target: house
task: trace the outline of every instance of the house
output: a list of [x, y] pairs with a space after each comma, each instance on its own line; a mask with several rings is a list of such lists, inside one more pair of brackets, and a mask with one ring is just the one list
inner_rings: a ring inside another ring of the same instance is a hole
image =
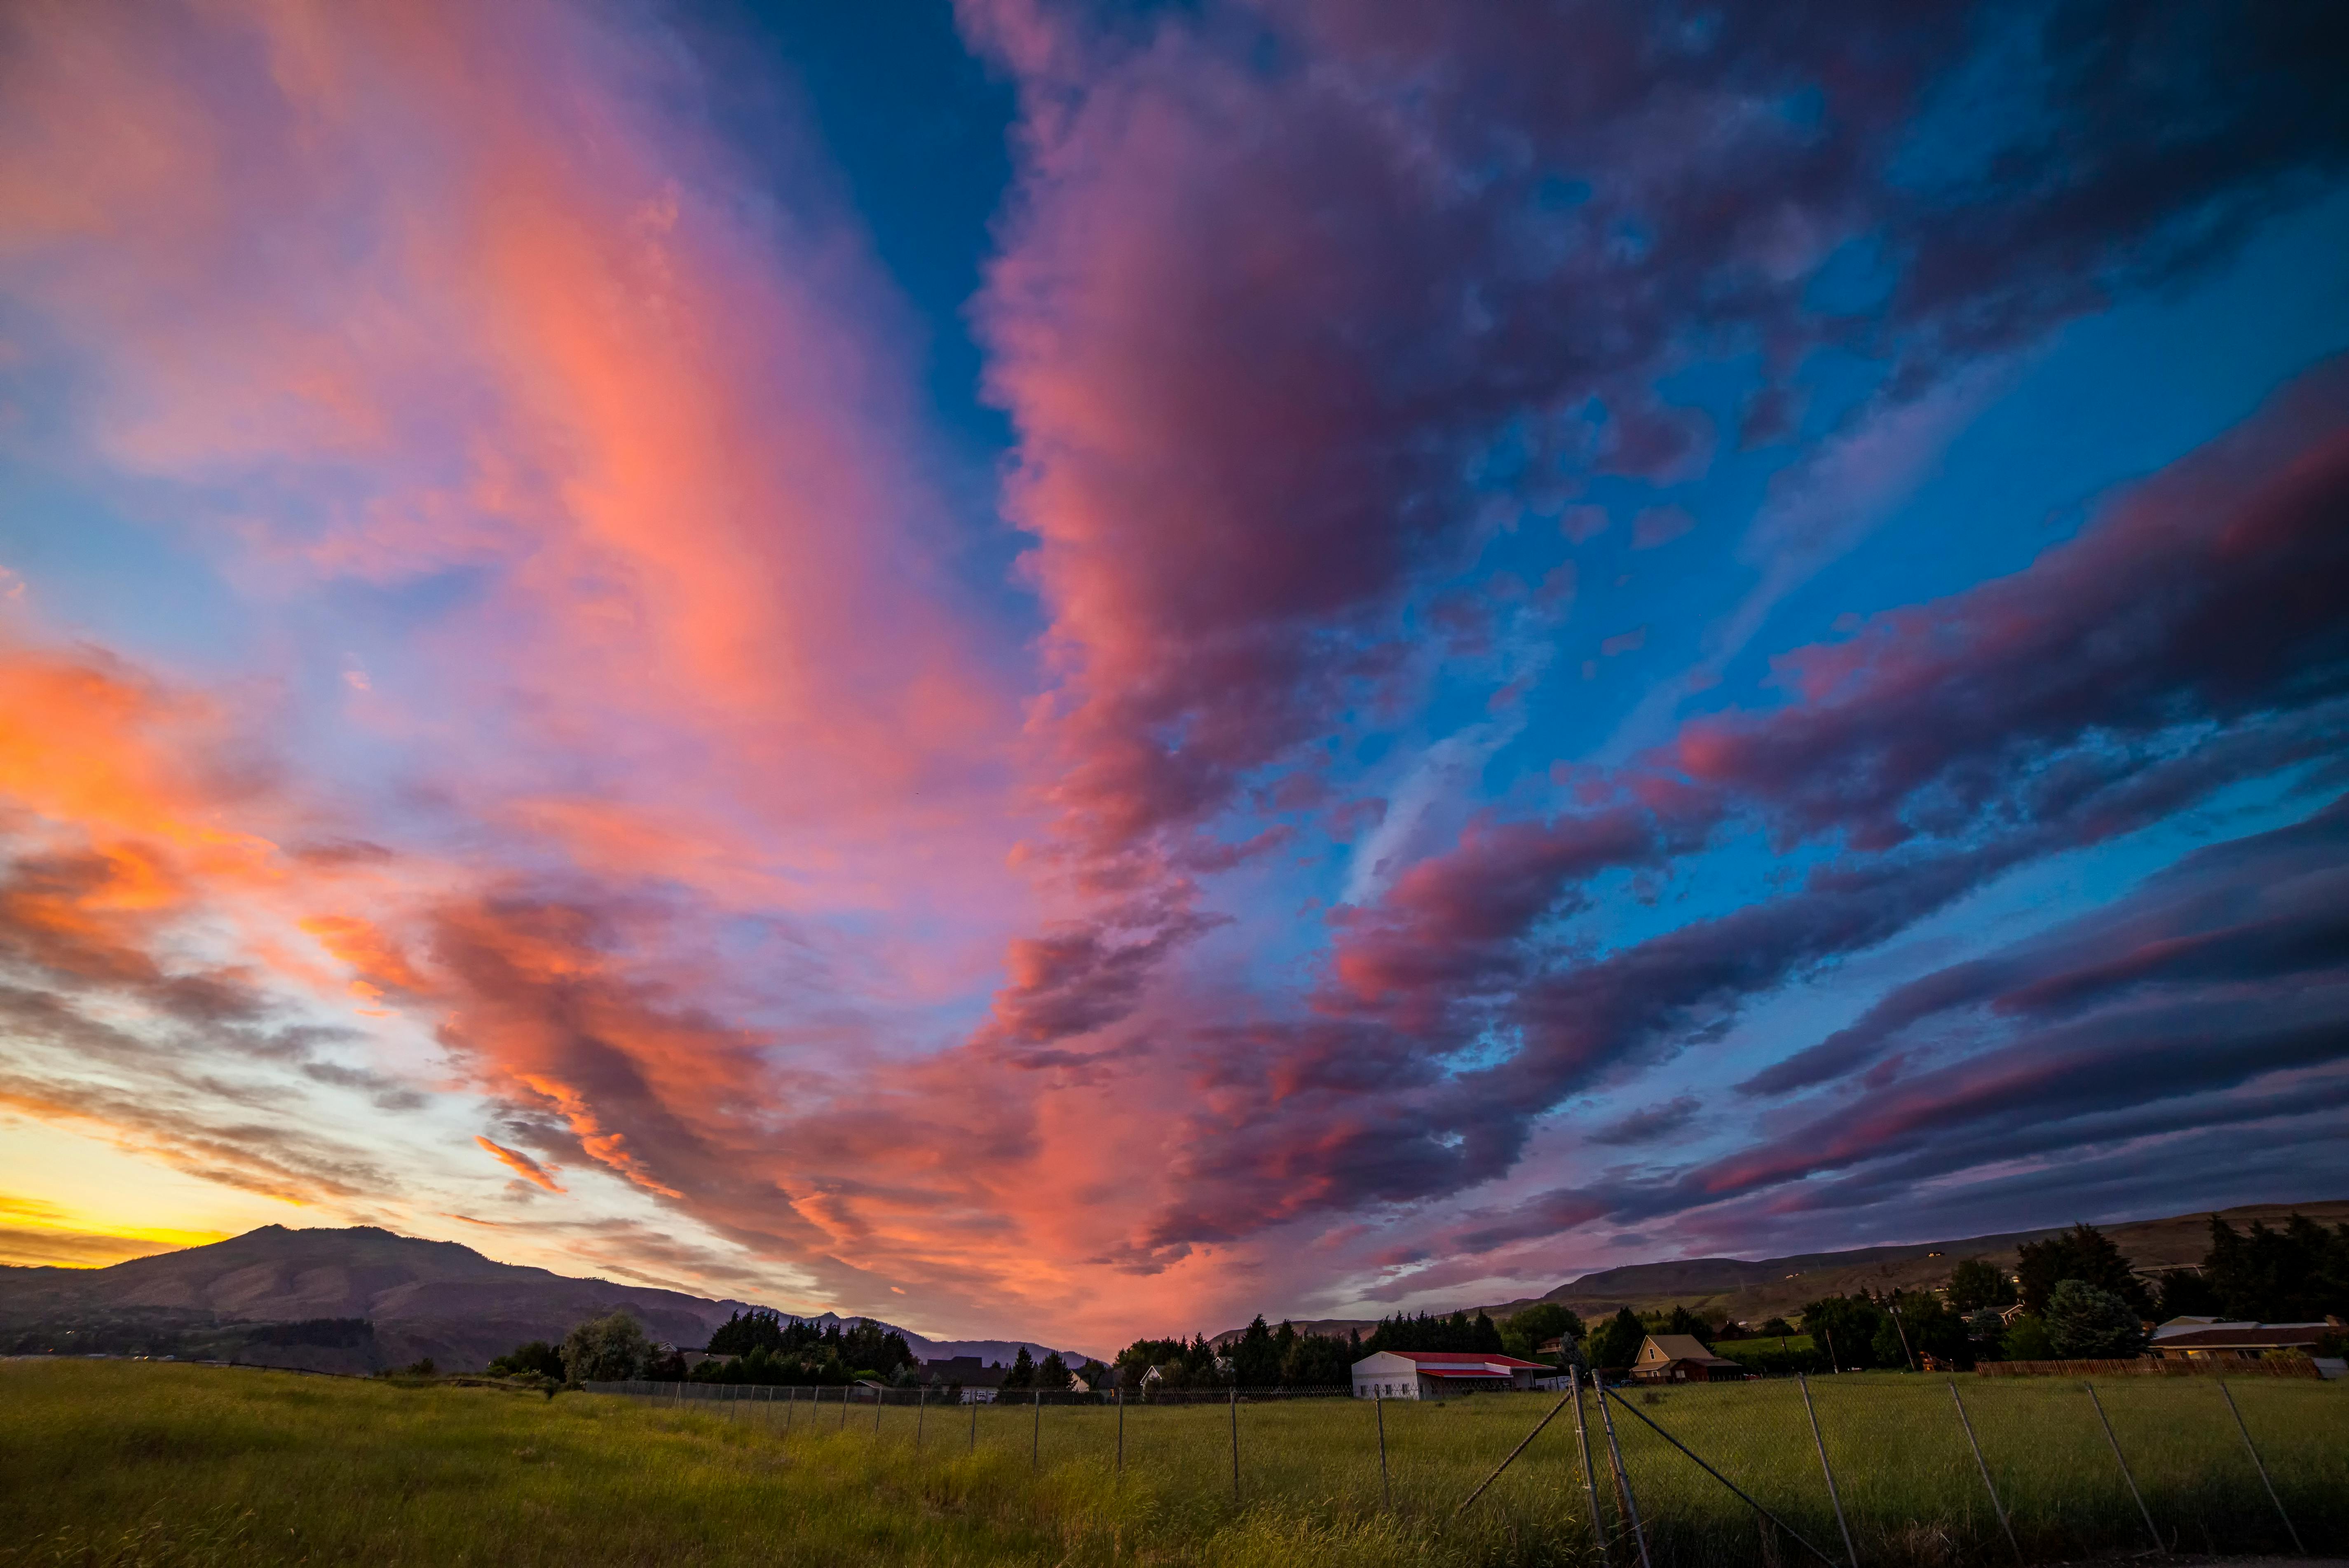
[[1003, 1364], [986, 1364], [978, 1356], [960, 1356], [921, 1362], [918, 1381], [934, 1388], [959, 1386], [961, 1402], [992, 1402], [1009, 1370]]
[[1381, 1351], [1352, 1364], [1352, 1388], [1356, 1398], [1436, 1398], [1457, 1393], [1531, 1388], [1536, 1378], [1555, 1374], [1556, 1368], [1501, 1355], [1477, 1352]]
[[2155, 1327], [2147, 1353], [2162, 1359], [2197, 1360], [2220, 1357], [2256, 1357], [2273, 1350], [2296, 1350], [2312, 1356], [2323, 1337], [2344, 1332], [2340, 1321], [2305, 1323], [2267, 1324], [2181, 1315]]
[[1647, 1336], [1630, 1369], [1632, 1379], [1641, 1382], [1697, 1382], [1743, 1379], [1747, 1370], [1738, 1362], [1713, 1355], [1701, 1341], [1689, 1335], [1662, 1334]]

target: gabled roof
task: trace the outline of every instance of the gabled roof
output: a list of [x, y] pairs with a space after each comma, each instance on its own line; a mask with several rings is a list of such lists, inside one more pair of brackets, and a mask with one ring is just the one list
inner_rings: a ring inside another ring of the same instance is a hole
[[[1697, 1361], [1711, 1364], [1733, 1364], [1706, 1348], [1700, 1340], [1690, 1335], [1661, 1334], [1647, 1336], [1638, 1359], [1641, 1361]], [[1651, 1357], [1650, 1350], [1658, 1353]]]

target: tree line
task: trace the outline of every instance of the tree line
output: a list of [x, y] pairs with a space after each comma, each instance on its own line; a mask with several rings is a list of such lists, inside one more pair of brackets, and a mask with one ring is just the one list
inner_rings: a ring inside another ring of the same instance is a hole
[[[2209, 1220], [2210, 1243], [2199, 1270], [2172, 1269], [2146, 1279], [2109, 1237], [2087, 1223], [2020, 1247], [2012, 1277], [1981, 1258], [1960, 1261], [1941, 1291], [1860, 1292], [1806, 1304], [1801, 1324], [1815, 1344], [1803, 1362], [1821, 1369], [1919, 1367], [1926, 1356], [1961, 1368], [1980, 1361], [2128, 1358], [2142, 1353], [2148, 1342], [2147, 1325], [2184, 1315], [2261, 1322], [2313, 1322], [2349, 1314], [2349, 1222], [2328, 1228], [2297, 1214], [2277, 1229], [2257, 1221], [2242, 1233], [2214, 1213]], [[1756, 1364], [1772, 1370], [1766, 1352]]]
[[1563, 1338], [1569, 1346], [1582, 1335], [1581, 1321], [1572, 1311], [1552, 1303], [1537, 1303], [1496, 1323], [1487, 1313], [1394, 1315], [1380, 1321], [1367, 1337], [1356, 1329], [1340, 1336], [1299, 1330], [1288, 1319], [1272, 1327], [1260, 1314], [1220, 1351], [1205, 1337], [1138, 1339], [1119, 1353], [1115, 1362], [1123, 1385], [1132, 1388], [1151, 1380], [1164, 1387], [1330, 1387], [1350, 1384], [1352, 1364], [1370, 1355], [1387, 1350], [1471, 1352], [1510, 1355], [1520, 1359], [1557, 1364], [1556, 1353], [1544, 1353], [1543, 1346]]
[[683, 1351], [651, 1341], [637, 1319], [623, 1309], [575, 1326], [559, 1345], [534, 1340], [491, 1362], [492, 1375], [541, 1377], [558, 1384], [636, 1379], [729, 1383], [838, 1386], [866, 1379], [910, 1386], [918, 1366], [902, 1333], [865, 1320], [823, 1325], [756, 1308], [734, 1314], [710, 1336], [708, 1349], [712, 1357], [688, 1368]]
[[[1591, 1328], [1558, 1303], [1537, 1303], [1495, 1322], [1485, 1311], [1390, 1315], [1366, 1336], [1301, 1332], [1288, 1320], [1272, 1327], [1260, 1314], [1220, 1351], [1204, 1336], [1136, 1339], [1115, 1358], [1120, 1381], [1131, 1388], [1151, 1379], [1166, 1387], [1331, 1387], [1350, 1383], [1352, 1363], [1381, 1350], [1495, 1352], [1545, 1364], [1628, 1368], [1650, 1333], [1686, 1334], [1710, 1348], [1733, 1338], [1766, 1343], [1740, 1359], [1762, 1371], [1894, 1368], [1935, 1363], [1964, 1368], [1982, 1360], [2129, 1357], [2145, 1348], [2147, 1322], [2189, 1315], [2267, 1322], [2310, 1322], [2349, 1314], [2349, 1222], [2328, 1227], [2294, 1213], [2279, 1228], [2257, 1221], [2241, 1233], [2215, 1213], [2201, 1269], [2171, 1269], [2148, 1283], [2105, 1233], [2087, 1223], [2020, 1247], [2013, 1277], [1982, 1258], [1961, 1260], [1940, 1290], [1862, 1291], [1806, 1303], [1799, 1315], [1810, 1349], [1766, 1348], [1771, 1337], [1787, 1346], [1798, 1330], [1781, 1317], [1752, 1330], [1679, 1306], [1641, 1315], [1626, 1306]], [[535, 1340], [491, 1363], [492, 1374], [545, 1378], [551, 1386], [636, 1378], [835, 1386], [864, 1378], [911, 1387], [918, 1366], [903, 1334], [867, 1321], [819, 1325], [763, 1309], [734, 1314], [709, 1340], [715, 1359], [688, 1369], [679, 1351], [653, 1343], [625, 1310], [579, 1325], [558, 1345]], [[1069, 1389], [1077, 1378], [1098, 1389], [1110, 1369], [1090, 1361], [1073, 1370], [1056, 1350], [1037, 1362], [1021, 1345], [1000, 1387], [1007, 1391]]]

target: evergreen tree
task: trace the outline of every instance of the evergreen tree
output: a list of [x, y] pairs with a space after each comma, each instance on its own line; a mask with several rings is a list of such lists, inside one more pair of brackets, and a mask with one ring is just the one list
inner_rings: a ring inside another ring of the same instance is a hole
[[1280, 1368], [1280, 1384], [1291, 1387], [1334, 1387], [1349, 1384], [1352, 1364], [1361, 1358], [1357, 1346], [1347, 1338], [1314, 1334], [1295, 1335], [1288, 1349], [1283, 1354]]
[[2166, 1271], [2160, 1277], [2154, 1315], [2158, 1322], [2182, 1316], [2225, 1316], [2225, 1312], [2218, 1292], [2201, 1273], [2187, 1269]]
[[1692, 1336], [1711, 1350], [1715, 1335], [1712, 1326], [1703, 1317], [1691, 1313], [1682, 1306], [1675, 1304], [1661, 1326], [1662, 1332]]
[[788, 1346], [781, 1315], [769, 1309], [754, 1308], [747, 1314], [737, 1312], [730, 1315], [729, 1321], [711, 1334], [706, 1348], [713, 1355], [746, 1355], [761, 1347], [778, 1354]]
[[2216, 1213], [2210, 1220], [2212, 1244], [2204, 1263], [2203, 1276], [2225, 1316], [2263, 1322], [2314, 1321], [2326, 1315], [2349, 1314], [2349, 1222], [2331, 1230], [2294, 1213], [2281, 1232], [2254, 1220], [2247, 1233], [2239, 1233]]
[[1060, 1391], [1069, 1388], [1071, 1378], [1070, 1371], [1058, 1350], [1050, 1350], [1034, 1370], [1034, 1387], [1044, 1391]]
[[1027, 1346], [1023, 1344], [1018, 1347], [1013, 1364], [1008, 1370], [1000, 1387], [1007, 1390], [1027, 1390], [1033, 1386], [1036, 1375], [1036, 1367]]
[[2048, 1339], [2057, 1357], [2084, 1359], [2117, 1358], [2136, 1356], [2146, 1343], [2137, 1310], [2116, 1294], [2074, 1278], [2065, 1278], [2050, 1294], [2045, 1319]]
[[2152, 1306], [2150, 1295], [2131, 1269], [2129, 1261], [2105, 1234], [2084, 1222], [2043, 1242], [2023, 1243], [2018, 1250], [2019, 1295], [2027, 1312], [2044, 1316], [2054, 1287], [2064, 1280], [2077, 1280], [2118, 1297], [2135, 1312], [2148, 1313]]
[[1275, 1386], [1279, 1378], [1280, 1353], [1262, 1315], [1257, 1314], [1237, 1341], [1227, 1348], [1234, 1380], [1239, 1387], [1260, 1387]]
[[1628, 1368], [1636, 1358], [1647, 1336], [1647, 1329], [1629, 1306], [1619, 1309], [1616, 1315], [1591, 1335], [1588, 1353], [1593, 1368]]
[[1968, 1258], [1958, 1263], [1952, 1271], [1945, 1296], [1950, 1306], [1961, 1315], [1970, 1315], [1983, 1308], [2007, 1305], [2014, 1302], [2013, 1284], [1996, 1266], [1980, 1258]]

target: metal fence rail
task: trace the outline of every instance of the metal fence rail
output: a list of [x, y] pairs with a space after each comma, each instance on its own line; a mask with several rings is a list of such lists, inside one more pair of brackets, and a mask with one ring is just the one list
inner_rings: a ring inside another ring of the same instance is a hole
[[1342, 1517], [1392, 1511], [1449, 1531], [1554, 1542], [1564, 1555], [1620, 1568], [1793, 1568], [2041, 1563], [2126, 1551], [2221, 1554], [2349, 1552], [2349, 1386], [2282, 1377], [2070, 1379], [1872, 1374], [1696, 1385], [1526, 1394], [1481, 1393], [1438, 1401], [1354, 1399], [1349, 1390], [1155, 1390], [1152, 1398], [1009, 1390], [985, 1404], [947, 1403], [926, 1389], [639, 1382], [588, 1386], [683, 1419], [728, 1421], [754, 1440], [862, 1444], [899, 1462], [1007, 1464], [1014, 1472], [1078, 1468], [1106, 1487], [1145, 1482], [1167, 1505], [1225, 1511], [1263, 1502]]

